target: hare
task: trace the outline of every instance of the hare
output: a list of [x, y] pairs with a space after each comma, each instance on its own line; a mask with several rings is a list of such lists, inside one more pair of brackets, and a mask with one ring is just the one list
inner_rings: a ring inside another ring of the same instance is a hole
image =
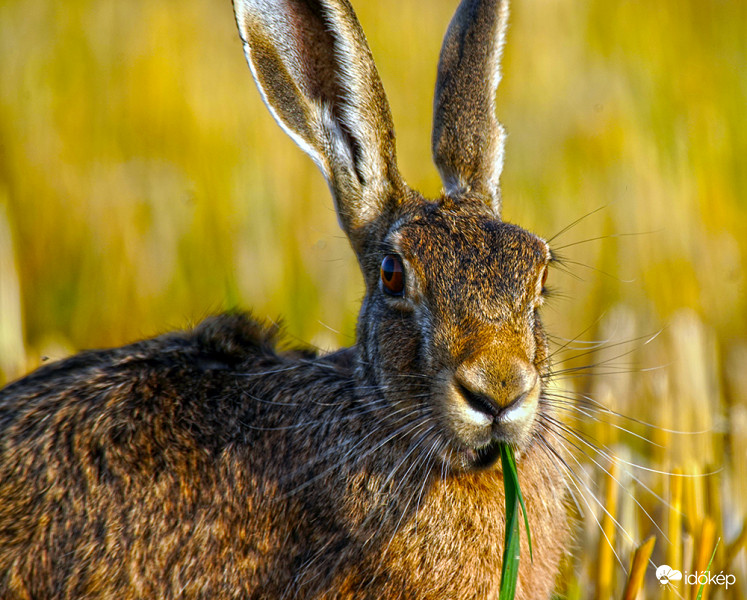
[[0, 391], [0, 597], [5, 599], [150, 598], [497, 599], [504, 537], [504, 495], [498, 448], [504, 441], [515, 448], [533, 539], [533, 561], [524, 545], [517, 598], [549, 598], [569, 534], [563, 479], [551, 440], [543, 437], [543, 422], [551, 416], [543, 394], [549, 371], [548, 345], [539, 315], [551, 253], [545, 240], [502, 220], [500, 186], [504, 134], [493, 113], [508, 12], [506, 0], [463, 0], [448, 28], [438, 66], [432, 148], [445, 187], [441, 197], [429, 201], [407, 186], [398, 172], [391, 114], [366, 40], [348, 0], [235, 0], [234, 9], [246, 57], [263, 99], [277, 122], [316, 163], [329, 184], [341, 226], [357, 256], [366, 284], [354, 346], [325, 356], [303, 349], [283, 353], [275, 348], [279, 332], [243, 313], [211, 317], [191, 331], [176, 332], [115, 349], [85, 352], [39, 369]]

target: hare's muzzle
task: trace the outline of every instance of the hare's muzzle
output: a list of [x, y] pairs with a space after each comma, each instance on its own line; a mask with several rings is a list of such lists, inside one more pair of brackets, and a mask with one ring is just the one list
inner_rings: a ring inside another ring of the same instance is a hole
[[490, 466], [498, 457], [497, 447], [500, 442], [506, 442], [520, 450], [527, 444], [531, 437], [540, 395], [540, 378], [534, 366], [517, 361], [495, 373], [483, 368], [458, 368], [450, 383], [446, 401], [448, 405], [447, 413], [451, 429], [466, 448], [466, 460], [479, 467]]

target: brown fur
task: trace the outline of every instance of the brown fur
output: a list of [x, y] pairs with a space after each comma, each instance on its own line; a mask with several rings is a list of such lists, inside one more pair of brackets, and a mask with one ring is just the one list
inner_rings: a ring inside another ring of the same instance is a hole
[[[451, 151], [439, 158], [442, 173], [471, 173], [472, 183], [430, 202], [408, 188], [398, 175], [388, 106], [361, 29], [347, 0], [293, 1], [271, 11], [277, 0], [236, 0], [237, 21], [255, 78], [278, 121], [317, 162], [330, 183], [342, 225], [356, 251], [368, 287], [359, 318], [356, 346], [323, 357], [302, 349], [282, 353], [276, 349], [277, 332], [240, 313], [208, 319], [192, 331], [173, 333], [113, 350], [87, 352], [44, 367], [0, 391], [0, 598], [337, 598], [497, 598], [505, 523], [503, 483], [495, 449], [500, 441], [514, 445], [534, 543], [534, 563], [523, 545], [517, 599], [548, 598], [568, 534], [562, 474], [541, 426], [549, 412], [541, 391], [549, 371], [547, 343], [538, 312], [542, 299], [542, 274], [551, 256], [544, 240], [499, 219], [499, 200], [489, 185], [496, 172], [474, 167], [474, 153]], [[493, 49], [501, 46], [506, 12], [504, 3], [464, 1], [446, 37], [446, 49], [454, 31], [493, 38]], [[400, 298], [386, 294], [380, 282], [379, 265], [387, 254], [398, 255], [405, 269], [405, 293]], [[448, 147], [456, 150], [473, 122], [437, 108], [434, 120]], [[460, 70], [462, 61], [442, 59], [439, 77], [451, 78], [450, 68], [487, 111], [494, 107]], [[485, 45], [473, 44], [463, 63], [496, 70], [500, 52], [469, 54]], [[488, 146], [499, 153], [502, 140], [492, 137]]]
[[[440, 469], [417, 469], [404, 478], [384, 483], [412, 443], [411, 436], [397, 437], [385, 446], [386, 452], [370, 452], [402, 425], [378, 399], [359, 394], [352, 371], [323, 358], [288, 359], [268, 345], [269, 334], [248, 317], [233, 314], [206, 321], [192, 333], [168, 335], [115, 350], [86, 353], [44, 368], [5, 389], [2, 396], [3, 458], [0, 477], [0, 598], [128, 598], [219, 597], [484, 598], [498, 586], [504, 523], [502, 481], [498, 471], [440, 476]], [[547, 597], [562, 545], [562, 498], [556, 494], [557, 472], [540, 449], [533, 446], [519, 465], [534, 537], [535, 559], [520, 581], [531, 597]], [[523, 564], [529, 566], [525, 547]]]

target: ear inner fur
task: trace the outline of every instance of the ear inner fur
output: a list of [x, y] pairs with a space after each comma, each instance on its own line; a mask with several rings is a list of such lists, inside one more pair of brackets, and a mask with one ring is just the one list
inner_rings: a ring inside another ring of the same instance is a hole
[[234, 0], [236, 16], [247, 59], [264, 101], [279, 124], [318, 165], [330, 187], [340, 223], [356, 250], [362, 247], [360, 237], [365, 227], [399, 202], [404, 185], [397, 168], [393, 125], [388, 103], [364, 35], [350, 4], [345, 0]]

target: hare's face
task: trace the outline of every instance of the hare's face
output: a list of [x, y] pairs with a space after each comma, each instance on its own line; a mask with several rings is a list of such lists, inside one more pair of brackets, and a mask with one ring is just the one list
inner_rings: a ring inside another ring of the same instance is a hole
[[434, 418], [453, 466], [468, 468], [493, 464], [501, 440], [522, 449], [533, 440], [547, 346], [537, 314], [549, 251], [545, 242], [521, 229], [500, 221], [501, 201], [499, 182], [503, 161], [503, 131], [495, 115], [495, 98], [508, 13], [506, 0], [461, 1], [445, 35], [437, 72], [431, 148], [446, 191], [441, 201], [428, 202], [407, 187], [397, 167], [392, 116], [365, 37], [348, 1], [337, 0], [297, 1], [235, 0], [234, 4], [245, 53], [262, 96], [279, 124], [319, 166], [331, 189], [340, 223], [358, 256], [368, 286], [358, 326], [359, 370], [367, 390], [376, 385], [392, 407], [403, 403]]
[[498, 455], [498, 442], [505, 441], [522, 450], [532, 441], [541, 392], [542, 376], [547, 369], [547, 345], [538, 314], [550, 251], [544, 241], [519, 227], [493, 219], [486, 204], [462, 198], [457, 204], [446, 197], [438, 202], [420, 202], [402, 212], [384, 237], [378, 255], [366, 262], [368, 293], [361, 317], [363, 346], [378, 350], [365, 358], [370, 367], [368, 371], [394, 406], [409, 405], [430, 411], [447, 441], [454, 468], [486, 467], [494, 463]]

